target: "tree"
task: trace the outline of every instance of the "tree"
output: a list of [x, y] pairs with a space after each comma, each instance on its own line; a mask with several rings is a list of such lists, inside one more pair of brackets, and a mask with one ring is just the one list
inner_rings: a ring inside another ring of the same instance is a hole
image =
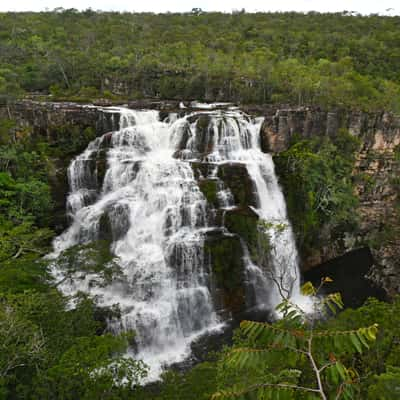
[[379, 330], [375, 344], [370, 350], [357, 357], [357, 369], [364, 378], [360, 397], [363, 399], [369, 398], [374, 399], [379, 399], [369, 394], [370, 390], [375, 391], [381, 376], [385, 381], [387, 377], [389, 382], [394, 382], [395, 376], [389, 377], [389, 375], [397, 375], [393, 372], [388, 372], [393, 368], [400, 368], [400, 297], [396, 296], [391, 302], [384, 302], [371, 298], [362, 306], [356, 309], [347, 309], [325, 323], [326, 329], [333, 330], [346, 330], [356, 325], [361, 326], [375, 323], [379, 323]]
[[330, 231], [339, 230], [350, 227], [354, 228], [358, 222], [358, 216], [356, 211], [358, 200], [355, 194], [352, 179], [352, 175], [355, 159], [355, 152], [360, 144], [358, 140], [345, 131], [340, 131], [337, 137], [333, 140], [328, 138], [299, 140], [298, 136], [294, 137], [288, 150], [282, 152], [274, 158], [275, 163], [285, 194], [290, 219], [292, 223], [300, 246], [304, 252], [309, 252], [316, 241], [321, 242], [321, 232], [323, 226], [330, 226]]
[[[318, 324], [318, 318], [332, 314], [343, 307], [340, 295], [336, 293], [318, 299], [317, 294], [320, 288], [316, 289], [310, 282], [303, 285], [303, 293], [312, 297], [315, 305], [313, 313], [307, 314], [289, 300], [285, 300], [276, 308], [282, 315], [282, 319], [275, 324], [246, 321], [241, 322], [243, 338], [242, 346], [234, 348], [229, 352], [223, 361], [221, 371], [223, 383], [230, 374], [240, 373], [241, 377], [236, 376], [236, 384], [228, 389], [223, 389], [213, 395], [212, 400], [248, 399], [291, 399], [295, 398], [308, 399], [352, 399], [357, 391], [360, 378], [354, 366], [346, 366], [343, 361], [348, 359], [349, 355], [360, 354], [375, 341], [378, 328], [376, 324], [351, 330], [334, 331], [320, 328]], [[330, 278], [324, 278], [320, 286], [331, 281]]]
[[0, 298], [0, 387], [6, 380], [16, 369], [24, 367], [31, 366], [42, 358], [45, 343], [42, 332], [37, 325], [22, 317], [14, 307], [3, 299]]
[[35, 393], [42, 399], [74, 400], [78, 398], [82, 400], [101, 399], [121, 399], [125, 391], [130, 391], [147, 375], [147, 369], [142, 362], [129, 357], [124, 357], [127, 344], [127, 337], [108, 335], [85, 337], [81, 338], [62, 355], [58, 362], [48, 370], [43, 376], [39, 376]]
[[[295, 246], [290, 246], [293, 239], [291, 236], [291, 228], [287, 223], [281, 222], [268, 222], [264, 220], [259, 220], [257, 227], [257, 245], [256, 253], [257, 263], [263, 270], [264, 274], [270, 282], [272, 288], [271, 292], [275, 293], [275, 297], [279, 298], [278, 303], [282, 300], [288, 301], [295, 293], [296, 286], [300, 284], [300, 278], [297, 266], [297, 254]], [[273, 307], [279, 304], [274, 303]], [[283, 251], [284, 249], [290, 251]]]
[[12, 259], [17, 259], [25, 255], [29, 255], [44, 256], [49, 249], [49, 241], [53, 236], [53, 232], [47, 228], [37, 229], [29, 222], [25, 222], [16, 226], [11, 223], [3, 222], [0, 227], [0, 263]]
[[[0, 293], [0, 394], [8, 392], [9, 398], [56, 399], [64, 400], [81, 399], [124, 399], [146, 374], [148, 370], [142, 362], [126, 356], [127, 347], [133, 340], [133, 332], [117, 335], [105, 333], [105, 319], [112, 314], [107, 310], [102, 310], [94, 305], [94, 301], [86, 296], [81, 295], [68, 299], [52, 288], [40, 293], [32, 290], [16, 293]], [[74, 309], [70, 308], [69, 300], [74, 304]]]
[[203, 10], [200, 8], [192, 8], [191, 13], [197, 15], [199, 15], [203, 13]]
[[397, 400], [400, 396], [400, 367], [391, 367], [389, 366], [386, 372], [375, 376], [374, 379], [375, 380], [374, 384], [370, 386], [368, 393], [368, 399], [373, 400], [379, 399], [380, 400]]

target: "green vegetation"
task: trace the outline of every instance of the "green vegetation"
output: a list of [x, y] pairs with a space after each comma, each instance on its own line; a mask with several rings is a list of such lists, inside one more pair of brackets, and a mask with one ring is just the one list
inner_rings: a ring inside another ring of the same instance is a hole
[[[80, 129], [73, 125], [55, 126], [49, 143], [34, 137], [29, 129], [18, 128], [12, 119], [0, 119], [0, 399], [118, 400], [204, 400], [214, 398], [273, 398], [303, 399], [306, 391], [310, 399], [325, 393], [328, 398], [396, 400], [400, 397], [400, 297], [387, 304], [371, 298], [362, 308], [333, 315], [336, 306], [341, 306], [339, 297], [331, 296], [324, 299], [330, 311], [320, 320], [301, 319], [297, 310], [286, 302], [279, 308], [284, 318], [269, 324], [245, 321], [233, 337], [233, 343], [187, 371], [167, 371], [161, 382], [138, 388], [138, 382], [146, 373], [146, 365], [124, 356], [128, 345], [134, 343], [134, 332], [114, 336], [107, 332], [107, 319], [120, 313], [118, 308], [100, 309], [93, 300], [81, 294], [69, 299], [56, 290], [59, 284], [50, 278], [48, 262], [41, 257], [49, 251], [56, 217], [54, 199], [50, 183], [56, 174], [55, 159], [66, 161], [84, 148], [95, 135], [93, 128]], [[208, 100], [228, 100], [246, 103], [280, 103], [400, 111], [400, 78], [398, 72], [400, 49], [399, 17], [304, 14], [191, 13], [167, 15], [83, 12], [59, 9], [49, 13], [0, 13], [0, 101], [8, 102], [32, 92], [58, 100], [66, 99], [84, 101], [99, 97], [115, 100], [147, 97]], [[311, 251], [326, 224], [333, 233], [354, 228], [358, 222], [352, 176], [354, 153], [360, 143], [343, 130], [336, 138], [304, 140], [294, 137], [289, 149], [274, 158], [286, 196], [289, 213], [303, 252]], [[260, 260], [269, 248], [268, 229], [285, 229], [262, 224], [248, 206], [253, 200], [252, 186], [239, 167], [220, 167], [220, 178], [228, 182], [239, 208], [225, 213], [225, 226], [247, 242], [252, 258], [266, 265], [268, 260]], [[242, 249], [237, 236], [205, 244], [207, 253], [213, 260], [215, 279], [225, 291], [224, 300], [230, 309], [241, 309], [245, 295], [238, 289], [243, 279]], [[67, 279], [77, 273], [90, 274], [94, 272], [105, 284], [121, 273], [109, 249], [108, 237], [96, 242], [74, 247], [62, 253], [59, 261], [65, 268]], [[217, 203], [215, 181], [203, 180], [200, 186], [210, 203]], [[391, 226], [385, 226], [379, 233], [380, 244], [397, 236]], [[375, 182], [365, 173], [359, 177], [371, 191]], [[106, 236], [108, 222], [106, 214], [101, 222]], [[393, 176], [390, 184], [400, 188], [398, 177]], [[397, 145], [393, 158], [400, 161], [400, 149]], [[318, 371], [310, 363], [311, 357], [316, 363]], [[207, 118], [199, 122], [206, 127]]]
[[131, 389], [147, 371], [142, 364], [132, 359], [123, 358], [130, 337], [97, 333], [105, 329], [94, 318], [96, 311], [92, 300], [84, 297], [75, 299], [76, 307], [68, 312], [67, 300], [54, 290], [47, 290], [44, 294], [33, 291], [27, 291], [17, 294], [0, 293], [0, 395], [2, 399], [76, 399], [124, 399]]
[[[3, 130], [0, 146], [0, 262], [18, 259], [22, 256], [43, 255], [52, 233], [48, 228], [51, 219], [52, 201], [48, 177], [51, 166], [50, 162], [40, 147], [34, 146], [25, 137], [30, 133], [26, 132], [15, 132], [13, 128], [13, 122], [8, 120], [0, 120], [0, 131]], [[17, 141], [16, 136], [23, 136]], [[8, 138], [5, 133], [8, 128]]]
[[244, 209], [236, 209], [227, 211], [225, 217], [225, 226], [230, 232], [235, 233], [245, 240], [249, 248], [251, 255], [255, 256], [257, 250], [258, 240], [258, 230], [257, 225], [258, 221], [258, 217], [249, 207]]
[[400, 49], [399, 17], [363, 16], [344, 13], [329, 14], [263, 13], [247, 14], [243, 12], [229, 14], [196, 12], [181, 14], [143, 14], [66, 10], [59, 8], [52, 12], [32, 13], [0, 13], [0, 94], [5, 98], [14, 98], [28, 92], [49, 93], [56, 99], [67, 99], [86, 101], [98, 97], [113, 99], [153, 97], [165, 98], [239, 101], [245, 103], [275, 103], [314, 104], [322, 106], [339, 106], [372, 110], [388, 109], [398, 111], [400, 92], [398, 68]]
[[333, 398], [354, 399], [357, 393], [358, 373], [353, 366], [346, 367], [344, 361], [351, 359], [355, 353], [363, 354], [376, 339], [377, 324], [356, 329], [335, 331], [319, 328], [316, 324], [317, 319], [322, 315], [335, 314], [337, 309], [343, 308], [340, 294], [335, 293], [318, 300], [318, 291], [325, 282], [330, 282], [331, 278], [324, 278], [318, 290], [309, 282], [303, 286], [303, 292], [314, 299], [314, 313], [308, 314], [286, 299], [276, 308], [283, 316], [278, 323], [273, 324], [245, 321], [241, 325], [245, 344], [231, 350], [223, 361], [227, 374], [235, 374], [240, 380], [228, 389], [222, 390], [213, 395], [212, 399], [226, 400], [250, 397], [253, 393], [257, 399], [324, 399]]
[[96, 137], [95, 130], [93, 127], [87, 127], [82, 130], [77, 125], [69, 124], [64, 125], [57, 125], [52, 127], [53, 155], [63, 159], [69, 156], [75, 156], [86, 148], [87, 144]]
[[220, 235], [206, 242], [205, 247], [206, 254], [210, 257], [212, 268], [218, 287], [223, 288], [223, 301], [227, 309], [237, 311], [243, 309], [245, 302], [245, 294], [243, 291], [243, 282], [245, 278], [245, 266], [243, 260], [243, 253], [239, 237], [224, 236]]
[[115, 257], [110, 250], [111, 244], [109, 241], [103, 240], [98, 240], [96, 241], [85, 244], [72, 246], [61, 253], [57, 259], [57, 263], [64, 272], [65, 276], [65, 279], [73, 278], [74, 274], [79, 273], [84, 273], [85, 275], [94, 274], [99, 280], [98, 285], [105, 285], [110, 283], [122, 273]]
[[[302, 323], [286, 305], [281, 305], [281, 312], [286, 308], [286, 317], [269, 325], [247, 321], [235, 332], [232, 346], [225, 347], [221, 352], [210, 355], [210, 359], [185, 372], [170, 371], [164, 374], [162, 382], [155, 385], [140, 389], [132, 395], [132, 400], [175, 400], [179, 399], [192, 400], [209, 400], [213, 394], [220, 392], [221, 396], [214, 399], [223, 398], [222, 393], [230, 399], [229, 388], [244, 389], [261, 382], [273, 384], [301, 385], [312, 388], [318, 386], [309, 359], [293, 350], [292, 344], [296, 345], [295, 349], [302, 350], [301, 345], [313, 334], [313, 355], [321, 366], [328, 365], [321, 373], [329, 399], [335, 399], [335, 393], [340, 388], [345, 389], [337, 399], [372, 400], [397, 400], [400, 381], [399, 371], [400, 365], [400, 343], [399, 338], [400, 298], [396, 297], [392, 303], [385, 303], [371, 298], [359, 309], [347, 309], [333, 316], [329, 308], [329, 318]], [[263, 397], [255, 391], [234, 398], [258, 400], [265, 399], [306, 399], [304, 392], [297, 390], [285, 393], [279, 390], [280, 398], [270, 392]], [[336, 295], [330, 298], [331, 306], [337, 308], [336, 302], [341, 302]], [[260, 352], [250, 352], [257, 349], [265, 350]], [[305, 288], [309, 290], [313, 287], [307, 284]], [[343, 393], [350, 393], [347, 397]]]
[[314, 244], [320, 242], [322, 226], [330, 225], [330, 231], [339, 233], [345, 229], [354, 229], [358, 221], [356, 210], [358, 202], [355, 194], [352, 173], [355, 159], [354, 154], [359, 145], [358, 139], [345, 132], [341, 131], [338, 136], [333, 140], [327, 137], [322, 139], [318, 138], [303, 140], [295, 137], [292, 144], [288, 150], [275, 156], [276, 168], [285, 194], [289, 215], [292, 222], [300, 245], [304, 251], [311, 251]]
[[217, 188], [218, 183], [216, 180], [208, 179], [203, 179], [199, 181], [199, 188], [206, 198], [209, 204], [213, 205], [214, 207], [218, 208], [218, 197], [217, 199], [218, 186]]
[[[82, 144], [78, 134], [72, 136], [68, 146], [64, 146], [69, 131], [64, 129], [56, 142], [51, 145], [32, 138], [31, 131], [17, 131], [12, 120], [0, 120], [0, 399], [62, 399], [66, 400], [87, 399], [126, 399], [147, 369], [141, 362], [123, 357], [128, 344], [133, 342], [133, 334], [114, 336], [106, 333], [106, 319], [119, 311], [99, 309], [92, 299], [80, 295], [73, 299], [62, 296], [55, 288], [59, 282], [53, 282], [48, 272], [48, 263], [41, 257], [50, 250], [50, 242], [55, 233], [49, 228], [53, 223], [53, 204], [49, 181], [55, 172], [52, 157], [78, 149]], [[72, 275], [78, 268], [87, 272], [101, 272], [101, 277], [106, 281], [118, 272], [104, 243], [100, 242], [70, 250], [62, 254], [61, 260], [68, 265], [67, 271]], [[71, 300], [75, 305], [74, 310], [69, 307]], [[91, 140], [84, 135], [84, 140]]]
[[218, 176], [230, 190], [233, 196], [236, 205], [242, 208], [246, 208], [250, 205], [254, 206], [257, 204], [256, 195], [254, 189], [254, 183], [251, 179], [245, 166], [239, 163], [227, 163], [219, 166], [218, 171]]

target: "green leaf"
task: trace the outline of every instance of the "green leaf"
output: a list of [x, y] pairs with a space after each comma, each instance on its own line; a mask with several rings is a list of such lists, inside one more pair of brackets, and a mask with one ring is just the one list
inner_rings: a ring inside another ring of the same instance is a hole
[[316, 290], [312, 283], [311, 282], [307, 282], [301, 287], [301, 291], [303, 295], [308, 296], [313, 296], [316, 294]]
[[335, 365], [338, 372], [338, 373], [342, 379], [342, 380], [346, 380], [347, 379], [347, 375], [346, 370], [342, 363], [338, 361]]
[[353, 333], [350, 333], [350, 339], [352, 343], [356, 349], [359, 353], [362, 353], [362, 347], [357, 335], [355, 332], [351, 332]]

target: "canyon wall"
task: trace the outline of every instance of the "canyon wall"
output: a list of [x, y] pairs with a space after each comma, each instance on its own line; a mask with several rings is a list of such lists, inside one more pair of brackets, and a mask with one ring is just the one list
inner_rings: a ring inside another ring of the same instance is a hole
[[320, 244], [315, 247], [313, 254], [303, 258], [303, 269], [308, 269], [360, 247], [369, 246], [374, 256], [374, 265], [370, 276], [391, 294], [398, 293], [400, 289], [400, 124], [400, 117], [387, 113], [375, 113], [336, 111], [326, 111], [308, 108], [287, 108], [265, 112], [265, 120], [261, 130], [262, 150], [277, 154], [288, 149], [292, 138], [296, 135], [306, 139], [318, 136], [325, 136], [335, 139], [341, 131], [345, 130], [353, 136], [359, 138], [360, 145], [356, 155], [356, 160], [353, 171], [354, 189], [359, 201], [358, 209], [353, 211], [359, 214], [360, 223], [355, 230], [338, 232], [332, 232], [328, 224], [321, 231]]

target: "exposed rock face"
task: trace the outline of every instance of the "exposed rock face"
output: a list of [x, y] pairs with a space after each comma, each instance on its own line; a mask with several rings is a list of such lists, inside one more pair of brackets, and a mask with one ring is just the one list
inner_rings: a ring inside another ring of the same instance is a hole
[[357, 234], [355, 243], [363, 241], [370, 245], [375, 259], [375, 267], [372, 273], [374, 280], [378, 282], [391, 294], [400, 293], [400, 162], [391, 142], [381, 142], [382, 132], [375, 134], [376, 140], [370, 149], [364, 149], [360, 152], [354, 172], [365, 178], [357, 183], [356, 190], [360, 199], [359, 211], [361, 218], [360, 230]]
[[369, 248], [365, 247], [354, 250], [349, 252], [344, 255], [329, 261], [304, 273], [304, 280], [312, 282], [315, 286], [319, 286], [322, 278], [328, 276], [332, 278], [333, 282], [323, 287], [323, 293], [334, 293], [340, 291], [345, 307], [359, 307], [366, 301], [368, 297], [374, 297], [383, 300], [387, 299], [386, 291], [367, 278], [368, 273], [374, 263], [374, 259]]
[[227, 163], [220, 166], [218, 170], [218, 176], [227, 186], [231, 191], [233, 195], [235, 203], [244, 208], [248, 206], [257, 206], [256, 198], [256, 194], [254, 188], [254, 184], [251, 179], [248, 173], [246, 166], [240, 163]]
[[243, 282], [245, 282], [245, 268], [242, 260], [243, 254], [239, 236], [233, 235], [227, 235], [218, 230], [213, 234], [208, 234], [206, 240], [205, 251], [215, 276], [217, 289], [216, 294], [218, 298], [217, 303], [222, 304], [225, 309], [230, 310], [235, 313], [245, 310], [245, 294]]
[[119, 113], [103, 113], [100, 109], [96, 107], [71, 103], [57, 103], [29, 101], [22, 101], [12, 105], [8, 110], [4, 107], [0, 107], [0, 117], [10, 117], [16, 120], [20, 127], [26, 126], [33, 128], [33, 134], [38, 135], [46, 136], [50, 141], [54, 139], [53, 133], [58, 127], [67, 125], [76, 126], [83, 130], [88, 127], [94, 128], [99, 135], [107, 132], [113, 130], [113, 127], [118, 126]]
[[261, 144], [264, 151], [269, 152], [279, 152], [288, 148], [291, 139], [295, 134], [305, 138], [310, 138], [316, 136], [324, 136], [335, 137], [338, 133], [340, 129], [346, 129], [353, 135], [362, 139], [364, 148], [382, 151], [393, 149], [400, 144], [400, 117], [387, 113], [381, 113], [347, 112], [342, 110], [336, 111], [324, 111], [314, 108], [303, 108], [277, 109], [267, 109], [265, 113], [265, 119], [261, 131]]
[[[374, 280], [380, 284], [391, 294], [400, 293], [400, 158], [399, 154], [400, 144], [400, 117], [385, 113], [368, 114], [363, 112], [323, 111], [319, 109], [297, 108], [298, 109], [268, 110], [261, 131], [261, 141], [263, 150], [278, 153], [287, 149], [293, 136], [298, 135], [303, 138], [309, 138], [317, 136], [327, 136], [334, 139], [342, 128], [360, 139], [361, 143], [353, 173], [355, 180], [355, 190], [360, 202], [358, 212], [360, 216], [360, 226], [356, 232], [343, 232], [339, 239], [328, 241], [330, 245], [315, 249], [313, 256], [303, 260], [303, 268], [308, 269], [364, 245], [370, 246], [375, 260], [374, 267], [370, 273]], [[328, 225], [320, 233], [324, 238], [332, 236]]]

